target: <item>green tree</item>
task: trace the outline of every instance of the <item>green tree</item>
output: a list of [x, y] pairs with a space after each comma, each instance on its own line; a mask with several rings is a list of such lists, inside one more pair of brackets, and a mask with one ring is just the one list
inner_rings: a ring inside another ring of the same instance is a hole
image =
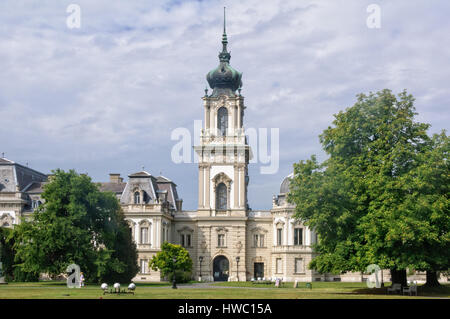
[[[296, 205], [295, 216], [317, 231], [320, 241], [316, 248], [319, 254], [309, 266], [323, 272], [364, 271], [369, 264], [377, 264], [381, 267], [391, 269], [393, 281], [406, 284], [406, 269], [448, 269], [449, 240], [448, 188], [442, 187], [439, 195], [430, 187], [426, 196], [423, 190], [433, 182], [435, 186], [444, 181], [441, 176], [445, 169], [448, 179], [448, 165], [436, 143], [425, 134], [430, 125], [414, 121], [415, 110], [413, 104], [414, 98], [405, 91], [396, 97], [389, 89], [372, 94], [360, 94], [355, 105], [336, 115], [332, 127], [327, 128], [320, 136], [320, 140], [329, 158], [322, 163], [318, 163], [314, 155], [308, 160], [294, 164], [294, 173], [288, 200]], [[442, 164], [437, 173], [436, 166], [426, 161], [431, 154], [435, 155], [436, 161]], [[440, 197], [440, 204], [435, 207], [434, 196]], [[420, 197], [424, 208], [413, 202]], [[427, 244], [429, 257], [424, 250], [417, 250]], [[434, 215], [438, 214], [437, 221], [430, 221]], [[435, 256], [439, 250], [441, 257]], [[441, 138], [448, 141], [444, 134]]]
[[[172, 275], [175, 269], [176, 276], [178, 281], [180, 281], [179, 274], [184, 273], [183, 277], [187, 280], [187, 276], [184, 274], [190, 274], [192, 270], [193, 263], [188, 251], [181, 246], [166, 242], [161, 246], [161, 251], [156, 254], [150, 261], [150, 267], [154, 270], [160, 270], [162, 277], [168, 277]], [[176, 262], [174, 264], [173, 258], [176, 258]]]
[[[422, 240], [416, 241], [411, 249], [421, 252], [420, 254], [411, 254], [415, 257], [414, 264], [415, 269], [427, 272], [426, 286], [438, 286], [438, 271], [446, 271], [450, 264], [450, 225], [449, 202], [450, 172], [450, 164], [448, 160], [450, 151], [450, 138], [446, 135], [444, 131], [439, 134], [434, 134], [425, 152], [421, 153], [418, 159], [419, 165], [406, 176], [404, 183], [407, 194], [402, 207], [416, 224], [420, 225], [423, 235]], [[417, 231], [410, 227], [409, 231]]]
[[16, 261], [22, 271], [58, 275], [65, 272], [67, 265], [74, 263], [79, 265], [87, 281], [98, 281], [117, 277], [130, 280], [138, 272], [136, 247], [132, 242], [129, 234], [129, 230], [124, 219], [118, 201], [113, 193], [105, 192], [100, 192], [97, 184], [92, 183], [90, 177], [83, 174], [79, 175], [74, 171], [65, 172], [61, 170], [56, 170], [50, 182], [44, 186], [44, 191], [41, 195], [45, 202], [34, 212], [31, 222], [24, 221], [16, 227], [17, 237], [14, 247], [16, 254]]
[[31, 282], [39, 280], [39, 272], [28, 272], [24, 271], [19, 267], [15, 265], [16, 255], [14, 248], [17, 233], [14, 229], [4, 228], [0, 228], [0, 260], [2, 263], [2, 271], [7, 281], [22, 282]]

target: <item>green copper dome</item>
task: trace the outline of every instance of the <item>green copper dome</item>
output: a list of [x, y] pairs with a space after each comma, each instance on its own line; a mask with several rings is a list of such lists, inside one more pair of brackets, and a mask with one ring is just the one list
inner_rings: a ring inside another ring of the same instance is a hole
[[223, 48], [219, 55], [220, 62], [219, 66], [209, 72], [206, 77], [210, 87], [213, 89], [212, 96], [217, 96], [221, 94], [234, 95], [236, 90], [242, 86], [242, 79], [241, 81], [242, 74], [230, 66], [229, 63], [231, 55], [227, 50], [227, 37], [225, 27], [225, 10], [224, 13], [224, 30], [222, 40]]

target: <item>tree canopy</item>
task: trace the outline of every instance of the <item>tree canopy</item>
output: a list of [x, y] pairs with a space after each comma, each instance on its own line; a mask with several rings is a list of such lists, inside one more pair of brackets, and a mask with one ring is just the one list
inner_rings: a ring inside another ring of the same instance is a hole
[[315, 156], [295, 164], [288, 200], [296, 206], [295, 215], [318, 233], [320, 240], [316, 248], [319, 254], [309, 266], [323, 272], [364, 271], [369, 264], [375, 264], [393, 271], [409, 269], [433, 271], [447, 269], [450, 261], [449, 169], [448, 157], [449, 149], [449, 139], [445, 132], [430, 137], [426, 134], [430, 125], [415, 121], [414, 98], [404, 90], [396, 96], [388, 89], [376, 93], [360, 94], [355, 105], [335, 115], [334, 123], [320, 135], [320, 141], [329, 158], [319, 164]]
[[16, 238], [14, 248], [16, 252], [16, 261], [23, 271], [30, 272], [47, 273], [51, 275], [58, 275], [65, 272], [67, 266], [73, 263], [79, 265], [87, 281], [130, 281], [138, 271], [136, 247], [131, 238], [130, 233], [118, 200], [113, 193], [100, 191], [97, 184], [92, 183], [90, 177], [83, 174], [79, 175], [74, 171], [65, 172], [61, 170], [56, 170], [49, 183], [45, 185], [42, 195], [44, 202], [33, 214], [31, 221], [24, 221], [15, 228]]
[[[182, 246], [164, 242], [161, 248], [161, 251], [156, 254], [150, 261], [150, 267], [154, 270], [159, 270], [163, 277], [170, 276], [175, 270], [177, 273], [184, 272], [191, 273], [193, 263], [188, 251], [184, 248]], [[174, 258], [177, 260], [174, 263]]]

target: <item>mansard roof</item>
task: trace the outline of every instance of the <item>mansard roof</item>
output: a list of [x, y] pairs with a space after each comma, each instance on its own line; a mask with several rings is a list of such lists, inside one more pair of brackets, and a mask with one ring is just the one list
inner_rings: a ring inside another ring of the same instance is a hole
[[29, 193], [30, 194], [40, 194], [44, 191], [43, 189], [44, 185], [48, 182], [34, 182], [30, 184], [22, 191]]
[[128, 177], [139, 177], [137, 178], [142, 177], [149, 177], [153, 176], [149, 173], [145, 171], [141, 171], [139, 172], [138, 172], [128, 175]]
[[28, 188], [32, 183], [37, 182], [43, 182], [47, 180], [47, 175], [23, 165], [14, 162], [5, 158], [0, 158], [0, 165], [2, 172], [2, 178], [0, 181], [0, 191], [7, 192], [14, 192], [18, 190], [23, 191]]
[[100, 191], [105, 192], [105, 191], [109, 191], [113, 192], [117, 194], [121, 194], [124, 190], [127, 183], [123, 182], [116, 183], [114, 182], [102, 182], [104, 183], [100, 183]]
[[158, 176], [156, 180], [159, 183], [174, 183], [171, 180], [161, 175], [162, 176]]
[[5, 158], [0, 158], [0, 164], [15, 164], [14, 162]]

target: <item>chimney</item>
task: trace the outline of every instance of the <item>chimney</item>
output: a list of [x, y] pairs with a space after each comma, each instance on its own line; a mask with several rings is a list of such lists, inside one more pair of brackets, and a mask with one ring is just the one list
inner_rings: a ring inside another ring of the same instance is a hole
[[123, 178], [119, 176], [121, 175], [116, 173], [111, 173], [109, 174], [110, 178], [110, 182], [113, 183], [121, 183], [123, 182]]
[[182, 206], [183, 200], [181, 199], [177, 199], [176, 202], [176, 207], [177, 211], [181, 212], [182, 210]]

